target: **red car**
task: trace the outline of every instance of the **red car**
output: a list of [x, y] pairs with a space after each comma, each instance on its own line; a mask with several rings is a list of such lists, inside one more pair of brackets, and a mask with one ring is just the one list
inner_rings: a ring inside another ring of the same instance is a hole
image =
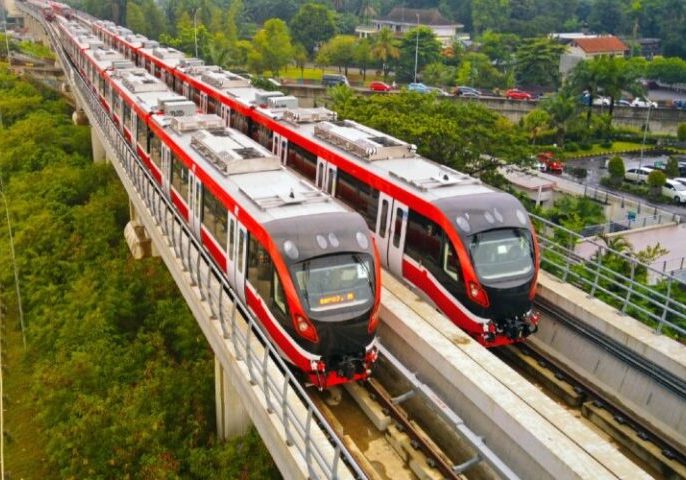
[[564, 170], [564, 163], [554, 157], [554, 154], [551, 152], [542, 152], [537, 155], [538, 161], [542, 171], [556, 173], [562, 173]]
[[393, 88], [391, 86], [381, 81], [371, 81], [369, 85], [370, 90], [375, 91], [384, 92], [389, 91]]
[[532, 94], [528, 92], [515, 88], [507, 90], [505, 96], [507, 99], [518, 100], [532, 100], [533, 98]]

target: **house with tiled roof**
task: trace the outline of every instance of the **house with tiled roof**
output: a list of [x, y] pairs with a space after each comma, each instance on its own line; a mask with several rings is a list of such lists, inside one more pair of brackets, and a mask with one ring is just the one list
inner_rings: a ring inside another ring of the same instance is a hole
[[400, 37], [419, 25], [430, 27], [439, 41], [445, 46], [449, 45], [455, 40], [458, 33], [464, 26], [464, 25], [450, 21], [443, 16], [438, 9], [434, 8], [430, 9], [417, 9], [402, 7], [395, 7], [384, 17], [376, 18], [372, 19], [370, 24], [356, 27], [357, 34], [363, 39], [375, 34], [383, 28], [388, 28]]
[[578, 55], [585, 59], [588, 59], [593, 57], [602, 55], [617, 56], [623, 56], [629, 51], [629, 47], [617, 37], [609, 34], [604, 36], [592, 36], [576, 38], [571, 41], [569, 45], [569, 53], [573, 55]]
[[612, 35], [561, 34], [554, 34], [551, 36], [567, 46], [567, 50], [561, 57], [559, 71], [564, 79], [569, 73], [579, 62], [603, 55], [616, 56], [624, 56], [629, 52], [629, 48], [622, 40]]

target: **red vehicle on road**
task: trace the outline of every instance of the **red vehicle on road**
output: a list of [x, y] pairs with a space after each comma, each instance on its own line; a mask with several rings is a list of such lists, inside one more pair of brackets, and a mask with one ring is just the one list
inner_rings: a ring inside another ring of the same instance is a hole
[[562, 173], [564, 170], [564, 163], [561, 161], [555, 158], [553, 152], [542, 152], [537, 155], [538, 161], [542, 171], [554, 173]]
[[389, 85], [384, 82], [380, 81], [372, 81], [369, 85], [369, 89], [373, 91], [386, 92], [392, 90], [392, 86]]
[[516, 88], [506, 90], [505, 98], [513, 100], [532, 100], [534, 96], [530, 93]]

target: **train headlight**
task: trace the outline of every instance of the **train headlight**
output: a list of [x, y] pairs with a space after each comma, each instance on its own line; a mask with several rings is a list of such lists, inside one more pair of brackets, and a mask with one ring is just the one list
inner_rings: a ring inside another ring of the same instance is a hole
[[316, 330], [309, 320], [305, 317], [301, 315], [295, 315], [295, 327], [298, 334], [309, 341], [314, 343], [318, 342], [318, 336]]
[[484, 307], [489, 307], [489, 301], [485, 291], [476, 283], [470, 280], [469, 285], [469, 295], [472, 300], [480, 305]]

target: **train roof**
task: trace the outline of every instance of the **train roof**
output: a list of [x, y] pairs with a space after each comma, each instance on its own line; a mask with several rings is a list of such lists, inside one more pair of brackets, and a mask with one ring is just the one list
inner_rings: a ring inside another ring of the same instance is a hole
[[151, 117], [153, 122], [165, 131], [176, 146], [182, 150], [220, 186], [242, 205], [253, 217], [263, 223], [275, 220], [282, 220], [306, 215], [327, 214], [350, 211], [313, 187], [299, 176], [285, 169], [281, 164], [279, 158], [250, 138], [235, 130], [223, 127], [223, 120], [215, 114], [200, 114], [184, 117], [172, 117], [156, 114]]

